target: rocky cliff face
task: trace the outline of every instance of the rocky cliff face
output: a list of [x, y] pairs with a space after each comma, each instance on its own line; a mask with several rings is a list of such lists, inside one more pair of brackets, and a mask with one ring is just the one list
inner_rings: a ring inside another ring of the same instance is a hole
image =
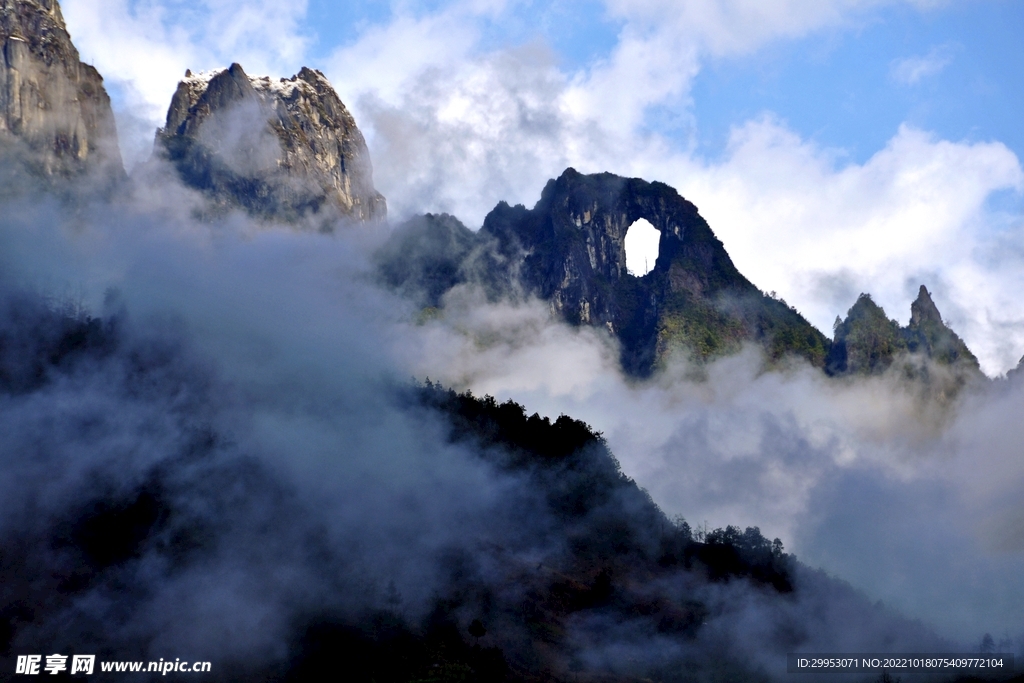
[[57, 0], [0, 0], [0, 143], [6, 155], [21, 157], [31, 169], [45, 176], [74, 177], [91, 168], [115, 177], [123, 176], [114, 120], [109, 99], [100, 76], [93, 66], [82, 63], [66, 29]]
[[241, 206], [253, 214], [269, 219], [290, 221], [326, 211], [359, 221], [378, 221], [386, 218], [386, 199], [372, 187], [372, 170], [366, 144], [353, 118], [321, 72], [305, 68], [288, 80], [248, 76], [237, 63], [225, 70], [201, 74], [186, 73], [171, 102], [165, 127], [157, 133], [157, 142], [187, 184], [205, 191], [223, 206]]
[[[675, 348], [700, 360], [735, 351], [744, 342], [760, 343], [771, 360], [793, 352], [819, 365], [823, 363], [829, 341], [785, 303], [766, 296], [738, 272], [725, 249], [693, 205], [665, 184], [603, 174], [585, 175], [568, 168], [558, 179], [549, 182], [533, 210], [501, 204], [486, 217], [481, 233], [495, 237], [512, 264], [516, 253], [524, 254], [517, 275], [527, 290], [545, 299], [570, 322], [608, 327], [622, 342], [622, 365], [629, 373], [643, 376], [650, 373], [660, 358]], [[652, 271], [640, 278], [626, 272], [625, 236], [632, 223], [644, 218], [660, 232], [659, 255]]]
[[[500, 203], [486, 218], [473, 246], [468, 243], [467, 230], [439, 217], [424, 217], [399, 229], [393, 241], [402, 245], [385, 247], [382, 272], [392, 286], [407, 290], [410, 283], [428, 283], [434, 302], [440, 285], [469, 281], [481, 283], [491, 292], [526, 293], [549, 301], [553, 309], [571, 323], [605, 327], [618, 337], [622, 345], [622, 365], [631, 375], [646, 376], [668, 352], [678, 349], [701, 360], [734, 351], [747, 340], [761, 345], [772, 360], [794, 352], [821, 366], [828, 348], [828, 340], [785, 303], [766, 296], [738, 272], [724, 248], [693, 205], [667, 185], [605, 174], [583, 175], [569, 168], [558, 179], [549, 181], [534, 209]], [[661, 233], [659, 255], [652, 272], [637, 278], [626, 269], [625, 235], [632, 224], [643, 217]], [[444, 242], [451, 246], [444, 258], [426, 257], [415, 245], [429, 241], [432, 253], [442, 253]], [[455, 251], [463, 255], [458, 266], [451, 260]]]
[[881, 374], [901, 359], [910, 360], [915, 356], [949, 368], [965, 378], [982, 376], [977, 359], [962, 340], [945, 324], [927, 289], [922, 284], [917, 299], [911, 304], [911, 318], [907, 327], [900, 327], [896, 321], [888, 319], [883, 309], [873, 302], [869, 295], [863, 293], [849, 311], [846, 319], [841, 321], [837, 318], [834, 341], [825, 368], [833, 375], [856, 374]]

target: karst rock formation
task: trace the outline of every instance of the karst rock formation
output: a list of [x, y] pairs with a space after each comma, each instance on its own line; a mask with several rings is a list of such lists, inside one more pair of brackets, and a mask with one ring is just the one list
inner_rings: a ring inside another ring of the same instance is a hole
[[36, 174], [52, 178], [76, 178], [91, 169], [113, 178], [123, 176], [113, 111], [102, 78], [95, 68], [81, 61], [69, 35], [57, 0], [0, 0], [0, 146], [5, 157], [15, 156]]
[[372, 169], [366, 143], [349, 112], [322, 72], [307, 68], [290, 78], [249, 77], [237, 62], [224, 70], [202, 73], [187, 72], [173, 96], [164, 128], [157, 132], [157, 144], [176, 168], [185, 183], [203, 191], [221, 205], [242, 207], [254, 215], [274, 220], [291, 221], [309, 215], [333, 212], [358, 222], [376, 222], [386, 219], [386, 200], [373, 186]]

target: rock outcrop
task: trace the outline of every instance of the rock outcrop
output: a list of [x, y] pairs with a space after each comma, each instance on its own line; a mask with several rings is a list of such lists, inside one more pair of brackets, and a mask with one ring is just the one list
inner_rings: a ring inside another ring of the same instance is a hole
[[911, 319], [904, 333], [909, 351], [923, 353], [933, 360], [948, 365], [962, 365], [980, 373], [979, 362], [963, 340], [944, 323], [938, 310], [925, 286], [921, 285], [917, 299], [911, 304]]
[[[773, 361], [792, 352], [822, 366], [829, 341], [786, 303], [763, 294], [740, 273], [695, 206], [665, 184], [604, 174], [584, 175], [570, 168], [546, 186], [534, 209], [500, 203], [486, 218], [473, 246], [464, 226], [452, 226], [450, 217], [424, 217], [398, 229], [392, 241], [404, 246], [387, 245], [381, 269], [386, 282], [403, 291], [411, 284], [430, 287], [430, 299], [437, 300], [440, 289], [452, 283], [476, 281], [490, 292], [522, 293], [544, 299], [568, 322], [608, 328], [621, 340], [623, 369], [637, 376], [648, 375], [665, 355], [675, 349], [701, 360], [736, 351], [745, 341], [759, 344]], [[661, 233], [659, 255], [653, 269], [641, 278], [630, 274], [626, 266], [625, 236], [631, 225], [643, 217]], [[429, 253], [417, 245], [430, 244]], [[449, 252], [440, 247], [449, 242]]]
[[[462, 283], [481, 287], [490, 298], [534, 296], [549, 302], [553, 310], [570, 323], [608, 328], [620, 340], [622, 369], [636, 376], [648, 376], [669, 353], [680, 352], [699, 361], [734, 353], [745, 343], [760, 344], [770, 362], [795, 354], [834, 376], [881, 375], [893, 368], [937, 396], [953, 397], [965, 384], [984, 379], [977, 359], [961, 339], [945, 324], [926, 287], [921, 286], [906, 328], [889, 318], [868, 294], [862, 294], [842, 321], [837, 317], [831, 341], [782, 300], [763, 293], [741, 274], [696, 207], [665, 184], [606, 174], [583, 175], [571, 168], [547, 184], [533, 210], [500, 202], [475, 234], [450, 214], [417, 216], [397, 228], [376, 256], [381, 281], [428, 309], [443, 307], [445, 293]], [[625, 237], [631, 225], [644, 218], [660, 233], [659, 252], [652, 270], [639, 278], [627, 271]]]
[[847, 319], [835, 322], [835, 335], [826, 366], [827, 371], [834, 375], [857, 374], [881, 374], [900, 359], [925, 359], [954, 370], [965, 378], [982, 376], [978, 361], [962, 339], [945, 324], [926, 287], [921, 285], [917, 299], [911, 304], [911, 317], [907, 327], [902, 327], [894, 320], [889, 320], [884, 311], [866, 294], [862, 294], [848, 312]]
[[386, 199], [372, 187], [372, 169], [366, 144], [353, 118], [321, 72], [305, 68], [291, 78], [249, 77], [237, 63], [227, 69], [210, 73], [186, 73], [171, 102], [165, 127], [157, 133], [158, 147], [175, 166], [184, 182], [207, 193], [217, 203], [225, 207], [240, 206], [254, 215], [272, 220], [293, 221], [315, 214], [326, 215], [333, 213], [356, 221], [380, 221], [386, 217]]
[[867, 294], [862, 294], [849, 310], [845, 320], [837, 320], [834, 326], [834, 338], [826, 365], [827, 371], [832, 375], [855, 374], [880, 374], [890, 367], [897, 355], [908, 350], [903, 332], [896, 320], [890, 320], [883, 309]]
[[57, 0], [0, 0], [0, 145], [5, 156], [19, 158], [35, 173], [48, 177], [76, 177], [93, 168], [112, 178], [124, 176], [111, 106], [100, 75], [92, 66], [82, 63], [66, 29]]

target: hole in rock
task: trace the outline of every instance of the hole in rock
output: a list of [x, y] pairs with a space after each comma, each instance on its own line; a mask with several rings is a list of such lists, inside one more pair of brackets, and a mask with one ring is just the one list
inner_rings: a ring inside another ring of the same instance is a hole
[[628, 228], [624, 241], [627, 271], [634, 276], [641, 277], [647, 274], [654, 268], [659, 252], [660, 233], [647, 219], [639, 218]]

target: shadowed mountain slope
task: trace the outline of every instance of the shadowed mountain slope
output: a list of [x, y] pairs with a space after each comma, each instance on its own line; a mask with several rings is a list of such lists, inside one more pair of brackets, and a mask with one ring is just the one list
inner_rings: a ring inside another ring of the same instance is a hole
[[[360, 506], [338, 517], [307, 503], [309, 482], [241, 449], [218, 415], [228, 404], [216, 379], [189, 353], [185, 340], [127, 332], [127, 322], [53, 310], [28, 294], [5, 296], [0, 305], [0, 414], [9, 455], [0, 468], [19, 493], [3, 499], [6, 524], [0, 530], [0, 658], [48, 646], [98, 653], [99, 659], [154, 660], [168, 633], [191, 634], [198, 620], [257, 621], [276, 635], [272, 648], [226, 628], [213, 643], [191, 642], [190, 658], [212, 660], [216, 681], [301, 681], [331, 676], [353, 681], [630, 681], [771, 680], [790, 650], [829, 651], [839, 646], [872, 651], [944, 647], [927, 629], [871, 602], [845, 584], [802, 565], [753, 527], [695, 534], [683, 520], [669, 521], [642, 489], [622, 473], [599, 433], [572, 417], [544, 418], [514, 403], [456, 393], [436, 385], [393, 386], [383, 404], [423, 430], [409, 463], [423, 463], [448, 448], [480, 466], [491, 502], [468, 525], [463, 507], [445, 505], [442, 519], [420, 519], [416, 507], [434, 496], [435, 480], [421, 481], [414, 498], [398, 497], [388, 514], [416, 517], [430, 534], [453, 524], [467, 531], [432, 550], [400, 535], [358, 540], [367, 520]], [[382, 552], [417, 569], [400, 588], [371, 569]], [[338, 444], [342, 464], [355, 456], [365, 434], [352, 433]], [[40, 513], [37, 502], [56, 485], [63, 492]], [[401, 594], [431, 582], [422, 604]], [[37, 422], [58, 430], [52, 437], [32, 439]], [[369, 483], [365, 496], [388, 495], [386, 482]], [[131, 405], [132, 418], [97, 406]], [[759, 627], [752, 635], [745, 620], [756, 610]], [[33, 440], [31, 450], [10, 447]]]

